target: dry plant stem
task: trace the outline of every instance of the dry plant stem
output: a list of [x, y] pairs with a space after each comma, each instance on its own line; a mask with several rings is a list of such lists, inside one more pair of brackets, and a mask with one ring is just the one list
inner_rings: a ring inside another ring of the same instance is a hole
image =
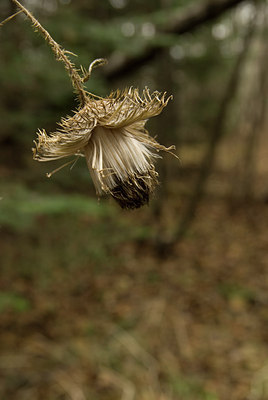
[[83, 81], [75, 67], [75, 66], [69, 59], [66, 54], [68, 52], [60, 47], [60, 46], [43, 27], [39, 22], [20, 2], [16, 0], [12, 0], [30, 20], [35, 28], [38, 30], [49, 44], [53, 51], [57, 60], [63, 62], [68, 73], [71, 79], [71, 81], [76, 93], [78, 94], [81, 104], [84, 105], [87, 97], [86, 92], [84, 88]]
[[23, 12], [22, 10], [21, 10], [17, 12], [7, 18], [0, 23], [0, 27], [1, 27], [6, 23], [8, 22], [15, 17]]

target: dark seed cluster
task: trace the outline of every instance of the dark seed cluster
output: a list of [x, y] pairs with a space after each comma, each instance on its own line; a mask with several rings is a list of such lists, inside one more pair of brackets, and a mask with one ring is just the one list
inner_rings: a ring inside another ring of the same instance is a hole
[[135, 209], [140, 207], [148, 203], [150, 194], [153, 190], [157, 182], [156, 178], [153, 174], [149, 174], [152, 176], [147, 176], [147, 175], [143, 177], [139, 176], [129, 176], [127, 180], [123, 181], [117, 178], [116, 181], [117, 185], [111, 190], [111, 195], [118, 203], [122, 209]]

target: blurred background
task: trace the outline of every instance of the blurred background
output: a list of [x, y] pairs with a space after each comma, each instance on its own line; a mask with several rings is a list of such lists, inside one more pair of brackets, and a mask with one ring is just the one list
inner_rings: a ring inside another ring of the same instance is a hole
[[[94, 71], [86, 86], [89, 91], [104, 97], [113, 90], [133, 86], [142, 90], [146, 85], [152, 90], [166, 91], [174, 97], [162, 114], [148, 122], [148, 129], [164, 146], [175, 144], [180, 161], [167, 154], [157, 164], [161, 183], [149, 205], [135, 211], [123, 211], [109, 198], [97, 199], [84, 159], [78, 160], [73, 169], [66, 167], [48, 179], [45, 174], [60, 166], [62, 162], [40, 163], [33, 161], [31, 149], [38, 128], [54, 131], [61, 117], [68, 115], [77, 105], [68, 76], [40, 35], [35, 32], [22, 14], [0, 28], [0, 347], [0, 400], [114, 400], [268, 400], [268, 260], [267, 219], [268, 193], [267, 80], [268, 76], [267, 1], [215, 0], [26, 0], [22, 3], [31, 10], [58, 43], [79, 56], [71, 58], [77, 65], [86, 67], [96, 58], [108, 58], [108, 65]], [[0, 21], [17, 11], [11, 1], [0, 0]]]

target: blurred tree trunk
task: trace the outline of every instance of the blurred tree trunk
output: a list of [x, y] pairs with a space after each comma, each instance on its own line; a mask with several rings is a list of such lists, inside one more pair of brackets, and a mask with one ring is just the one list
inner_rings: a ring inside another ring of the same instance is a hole
[[228, 82], [221, 102], [219, 106], [219, 110], [214, 122], [210, 138], [206, 152], [197, 177], [189, 203], [187, 205], [173, 240], [179, 240], [183, 236], [189, 228], [195, 216], [196, 211], [200, 201], [204, 193], [207, 180], [211, 172], [219, 144], [225, 132], [225, 126], [232, 102], [237, 92], [240, 82], [242, 71], [244, 65], [249, 51], [256, 25], [256, 15], [252, 20], [252, 22], [245, 36], [243, 48], [238, 57]]
[[[169, 197], [169, 183], [172, 173], [170, 159], [166, 154], [162, 154], [163, 159], [157, 166], [159, 173], [160, 188], [158, 190], [157, 197], [153, 203], [152, 212], [154, 220], [157, 220], [157, 228], [155, 234], [155, 238], [156, 242], [162, 237], [165, 230], [165, 213], [167, 201], [167, 197]], [[178, 131], [179, 122], [180, 120], [179, 116], [178, 101], [179, 94], [176, 94], [176, 98], [172, 99], [169, 104], [168, 119], [162, 119], [162, 123], [159, 127], [159, 119], [154, 121], [157, 128], [159, 142], [169, 146], [175, 143], [177, 145], [177, 139], [176, 135]], [[155, 81], [157, 86], [161, 92], [167, 92], [167, 96], [172, 95], [174, 90], [174, 66], [171, 61], [170, 56], [167, 51], [159, 56], [157, 64]]]
[[244, 170], [242, 182], [242, 200], [247, 201], [251, 200], [254, 196], [254, 186], [256, 171], [256, 154], [260, 135], [265, 122], [267, 103], [268, 57], [268, 48], [267, 43], [264, 43], [262, 56], [260, 57], [259, 66], [260, 64], [259, 73], [259, 78], [257, 82], [257, 89], [254, 97], [255, 103], [253, 108], [254, 112], [254, 115], [250, 125], [250, 129], [248, 134], [244, 157]]
[[[163, 153], [163, 160], [159, 163], [157, 167], [159, 174], [160, 187], [158, 190], [157, 196], [152, 205], [152, 214], [154, 221], [157, 221], [154, 239], [156, 247], [165, 233], [166, 221], [165, 211], [168, 210], [166, 206], [169, 195], [169, 181], [172, 174], [170, 163], [169, 164], [170, 159]], [[157, 88], [162, 92], [167, 92], [167, 96], [174, 95], [174, 76], [175, 72], [173, 63], [167, 49], [166, 49], [160, 53], [157, 59], [155, 71], [155, 80]], [[169, 104], [169, 118], [164, 120], [161, 126], [159, 126], [159, 121], [155, 120], [155, 122], [157, 129], [159, 141], [167, 146], [178, 143], [176, 135], [180, 121], [178, 103], [179, 94], [176, 94], [175, 98], [173, 97]], [[162, 8], [167, 7], [171, 7], [173, 1], [169, 0], [160, 0], [160, 5]]]
[[259, 48], [257, 55], [254, 58], [252, 68], [257, 68], [256, 72], [251, 78], [251, 89], [248, 94], [244, 107], [243, 117], [239, 122], [240, 126], [239, 129], [241, 133], [240, 141], [242, 141], [242, 161], [238, 162], [232, 175], [230, 199], [229, 208], [231, 213], [244, 202], [250, 201], [256, 196], [255, 187], [257, 167], [257, 157], [260, 139], [266, 123], [267, 109], [268, 81], [268, 47], [266, 33], [266, 28], [265, 13], [263, 13], [264, 18], [259, 26], [263, 28], [259, 38], [257, 39], [255, 47]]

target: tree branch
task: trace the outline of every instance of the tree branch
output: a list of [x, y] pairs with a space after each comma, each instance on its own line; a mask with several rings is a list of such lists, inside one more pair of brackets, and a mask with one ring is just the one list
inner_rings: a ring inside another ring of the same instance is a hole
[[[183, 10], [180, 9], [174, 13], [172, 21], [168, 21], [165, 27], [160, 30], [161, 33], [174, 34], [181, 35], [192, 31], [202, 25], [218, 17], [228, 10], [243, 2], [245, 0], [211, 0], [192, 5]], [[166, 49], [153, 43], [153, 45], [147, 47], [136, 57], [123, 59], [120, 63], [106, 68], [106, 77], [110, 80], [114, 80], [130, 73], [144, 64], [152, 60]]]
[[211, 1], [204, 1], [197, 4], [193, 4], [183, 11], [179, 10], [173, 16], [173, 20], [168, 22], [166, 29], [164, 31], [167, 33], [183, 34], [192, 31], [196, 28], [218, 17], [228, 10], [236, 6], [244, 0], [213, 0]]

